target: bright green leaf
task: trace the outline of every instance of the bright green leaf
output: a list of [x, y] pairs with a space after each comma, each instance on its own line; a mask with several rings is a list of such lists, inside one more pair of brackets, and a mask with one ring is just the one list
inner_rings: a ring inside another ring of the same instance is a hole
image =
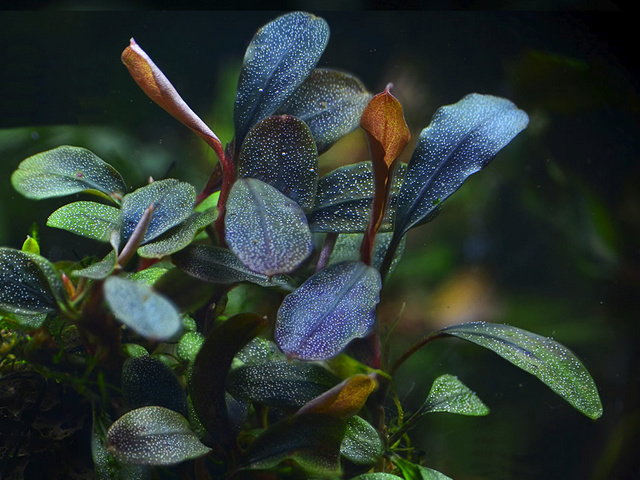
[[107, 278], [115, 270], [117, 259], [117, 255], [115, 250], [111, 250], [105, 257], [105, 258], [90, 265], [84, 268], [72, 271], [70, 275], [99, 280]]
[[402, 472], [405, 480], [452, 480], [451, 478], [435, 470], [412, 463], [400, 457], [394, 457], [393, 461]]
[[111, 233], [119, 228], [120, 220], [120, 210], [114, 207], [94, 202], [84, 201], [80, 201], [63, 206], [51, 214], [47, 221], [47, 226], [61, 229], [69, 231], [78, 235], [104, 242], [110, 242]]
[[437, 378], [433, 384], [424, 405], [421, 409], [424, 413], [445, 412], [473, 416], [481, 416], [489, 414], [489, 408], [465, 385], [456, 377], [452, 375], [445, 374]]
[[347, 429], [341, 445], [341, 455], [353, 463], [363, 465], [374, 465], [379, 459], [383, 452], [383, 447], [382, 442], [378, 433], [373, 426], [359, 416], [353, 416], [347, 420]]

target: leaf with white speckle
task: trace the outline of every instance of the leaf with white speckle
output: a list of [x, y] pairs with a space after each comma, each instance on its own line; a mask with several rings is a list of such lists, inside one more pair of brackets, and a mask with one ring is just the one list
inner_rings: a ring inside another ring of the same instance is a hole
[[238, 84], [234, 110], [234, 120], [237, 146], [241, 145], [247, 133], [254, 124], [273, 113], [293, 94], [314, 68], [325, 48], [329, 37], [329, 27], [323, 19], [304, 12], [292, 12], [279, 17], [258, 29], [246, 51]]
[[595, 383], [587, 370], [573, 352], [553, 339], [541, 336], [512, 326], [478, 322], [453, 326], [440, 330], [439, 334], [454, 336], [472, 342], [489, 349], [520, 368], [535, 376], [582, 413], [594, 420], [602, 416], [603, 409]]
[[[360, 233], [348, 233], [339, 235], [331, 254], [329, 264], [338, 263], [343, 261], [360, 259], [360, 250], [364, 234]], [[372, 266], [379, 270], [392, 237], [392, 232], [384, 232], [376, 235], [372, 257]], [[399, 262], [403, 252], [405, 243], [406, 243], [404, 238], [400, 246], [397, 250], [392, 264], [389, 273], [393, 272]]]
[[383, 446], [380, 436], [374, 427], [362, 418], [358, 416], [353, 416], [347, 420], [347, 429], [341, 445], [341, 455], [353, 463], [361, 465], [373, 465], [379, 460], [383, 452]]
[[183, 329], [183, 323], [175, 306], [168, 300], [146, 285], [116, 276], [111, 276], [104, 282], [104, 292], [105, 298], [117, 319], [146, 338], [157, 340], [169, 340], [176, 339]]
[[402, 477], [397, 476], [392, 474], [379, 472], [369, 473], [362, 474], [352, 478], [351, 480], [403, 480]]
[[142, 465], [171, 465], [206, 455], [211, 449], [201, 443], [195, 433], [190, 429], [188, 421], [180, 414], [167, 408], [156, 406], [149, 406], [130, 411], [118, 419], [109, 429], [107, 435], [108, 451], [117, 459], [122, 462]]
[[294, 116], [288, 115], [268, 116], [259, 122], [249, 131], [240, 151], [237, 168], [238, 176], [258, 179], [274, 187], [293, 200], [306, 211], [313, 207], [318, 179], [318, 154], [311, 132], [305, 122]]
[[50, 215], [47, 221], [47, 226], [61, 229], [69, 231], [78, 235], [104, 242], [109, 242], [111, 233], [119, 228], [120, 222], [120, 209], [111, 206], [87, 201], [79, 201], [64, 206], [58, 209]]
[[86, 267], [71, 272], [72, 276], [84, 277], [97, 280], [107, 278], [115, 269], [117, 262], [117, 255], [115, 250], [111, 250], [104, 258]]
[[463, 415], [474, 416], [483, 416], [489, 414], [489, 408], [465, 385], [456, 377], [452, 375], [446, 374], [437, 378], [434, 382], [425, 403], [421, 409], [425, 413], [445, 412]]
[[227, 211], [225, 238], [230, 248], [247, 267], [258, 273], [269, 276], [290, 272], [297, 268], [311, 253], [313, 248], [311, 235], [304, 212], [297, 204], [273, 187], [257, 179], [245, 178], [236, 180], [232, 188], [226, 206]]
[[345, 348], [352, 339], [364, 337], [375, 323], [375, 312], [381, 286], [381, 277], [376, 269], [361, 262], [344, 262], [328, 266], [308, 279], [305, 283], [285, 298], [279, 309], [275, 330], [277, 344], [288, 357], [310, 360], [323, 360], [335, 355]]
[[325, 151], [340, 138], [358, 127], [362, 113], [370, 99], [371, 95], [357, 78], [347, 73], [335, 70], [319, 68], [313, 70], [304, 82], [277, 112], [296, 116], [308, 124], [317, 146], [319, 155]]
[[12, 174], [11, 181], [15, 189], [28, 198], [39, 199], [64, 196], [82, 192], [93, 193], [117, 203], [126, 192], [126, 186], [120, 174], [112, 167], [87, 149], [70, 146], [61, 146], [54, 149], [37, 154], [28, 158], [21, 162], [17, 170]]

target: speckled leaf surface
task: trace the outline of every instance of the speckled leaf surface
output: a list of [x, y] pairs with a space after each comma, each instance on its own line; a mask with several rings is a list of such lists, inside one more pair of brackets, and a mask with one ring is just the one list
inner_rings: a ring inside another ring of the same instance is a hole
[[154, 182], [138, 189], [124, 197], [122, 204], [121, 244], [125, 244], [133, 232], [144, 212], [151, 205], [155, 206], [152, 217], [143, 240], [142, 244], [149, 242], [163, 233], [187, 219], [193, 213], [196, 196], [194, 187], [187, 183], [172, 179], [167, 179]]
[[304, 12], [293, 12], [284, 15], [261, 27], [256, 33], [246, 51], [238, 84], [234, 110], [234, 120], [237, 146], [241, 144], [250, 128], [259, 121], [275, 112], [303, 82], [314, 68], [325, 48], [329, 37], [329, 27], [323, 19]]
[[198, 438], [190, 428], [187, 420], [181, 415], [173, 410], [158, 406], [149, 406], [130, 411], [118, 419], [109, 429], [107, 435], [108, 451], [117, 459], [126, 463], [145, 465], [171, 465], [202, 456], [207, 454], [211, 449], [201, 443]]
[[438, 377], [433, 384], [423, 407], [425, 413], [444, 412], [472, 416], [481, 416], [489, 414], [489, 408], [465, 385], [456, 377], [452, 375], [446, 374]]
[[[319, 180], [315, 204], [309, 216], [309, 227], [314, 232], [355, 233], [364, 232], [370, 220], [372, 204], [374, 196], [374, 186], [372, 166], [371, 162], [362, 162], [341, 167], [324, 176]], [[387, 232], [393, 229], [393, 222], [397, 201], [397, 196], [404, 177], [406, 164], [398, 164], [393, 177], [388, 209], [378, 232]]]
[[114, 271], [117, 261], [117, 255], [114, 249], [102, 259], [84, 268], [78, 269], [71, 272], [72, 276], [84, 277], [92, 279], [105, 279]]
[[[337, 263], [350, 260], [353, 261], [360, 259], [360, 249], [364, 235], [360, 233], [348, 233], [339, 235], [332, 252], [329, 260], [329, 264]], [[378, 233], [375, 240], [371, 264], [379, 270], [393, 235], [390, 231], [385, 233]], [[404, 237], [399, 247], [396, 251], [389, 273], [392, 273], [398, 264], [403, 253], [406, 239]]]
[[275, 331], [275, 335], [278, 345], [287, 356], [307, 360], [324, 360], [337, 354], [352, 340], [366, 335], [375, 322], [375, 311], [381, 287], [381, 279], [377, 270], [360, 262], [344, 262], [331, 265], [312, 276], [296, 290], [285, 298], [278, 312]]
[[317, 146], [318, 153], [323, 153], [340, 138], [358, 127], [360, 122], [360, 118], [371, 96], [359, 79], [347, 73], [329, 69], [319, 68], [313, 70], [304, 82], [276, 113], [295, 115], [308, 124]]
[[87, 149], [70, 146], [61, 146], [54, 149], [34, 155], [21, 162], [17, 170], [13, 173], [11, 178], [12, 184], [16, 190], [28, 198], [39, 199], [64, 196], [85, 191], [97, 194], [116, 202], [126, 193], [126, 186], [120, 174], [112, 167]]
[[229, 246], [245, 266], [258, 273], [269, 276], [291, 272], [301, 264], [310, 254], [313, 248], [311, 235], [304, 212], [297, 204], [273, 187], [257, 179], [246, 178], [237, 180], [232, 188], [227, 202], [226, 229], [226, 240]]
[[347, 419], [347, 429], [341, 445], [341, 455], [353, 463], [361, 465], [373, 465], [378, 461], [383, 452], [383, 446], [380, 436], [373, 426], [359, 416], [355, 416]]
[[313, 206], [318, 180], [318, 155], [314, 140], [307, 124], [298, 118], [290, 115], [280, 115], [268, 117], [257, 123], [249, 132], [242, 146], [237, 167], [239, 177], [256, 178], [274, 187], [307, 211]]
[[391, 474], [379, 472], [374, 473], [368, 473], [362, 474], [352, 478], [352, 480], [398, 480], [398, 479], [402, 480], [402, 477]]
[[553, 339], [541, 336], [512, 326], [478, 322], [459, 325], [442, 329], [438, 333], [454, 336], [477, 344], [493, 351], [513, 364], [535, 376], [582, 413], [594, 420], [602, 415], [602, 406], [596, 386], [588, 371], [573, 352]]
[[52, 213], [47, 220], [47, 226], [61, 229], [69, 231], [78, 235], [104, 242], [109, 242], [111, 233], [119, 228], [120, 222], [120, 209], [111, 206], [87, 201], [80, 201], [63, 206]]
[[171, 302], [146, 285], [113, 275], [104, 282], [104, 294], [106, 300], [117, 319], [146, 338], [163, 341], [175, 339], [181, 333], [183, 326], [179, 313]]
[[459, 188], [468, 177], [484, 168], [504, 146], [528, 125], [528, 115], [519, 109], [509, 100], [489, 95], [470, 94], [455, 104], [439, 108], [434, 116], [430, 125], [421, 132], [419, 140], [408, 167], [399, 197], [396, 216], [396, 231], [400, 237], [411, 228], [417, 225], [441, 203]]

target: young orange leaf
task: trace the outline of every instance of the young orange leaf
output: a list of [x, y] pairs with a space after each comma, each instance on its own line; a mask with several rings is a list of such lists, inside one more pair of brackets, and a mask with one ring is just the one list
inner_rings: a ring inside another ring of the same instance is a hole
[[373, 375], [356, 374], [337, 385], [309, 402], [298, 410], [297, 415], [310, 413], [323, 414], [327, 414], [346, 419], [358, 413], [365, 403], [370, 394], [377, 388], [378, 384]]

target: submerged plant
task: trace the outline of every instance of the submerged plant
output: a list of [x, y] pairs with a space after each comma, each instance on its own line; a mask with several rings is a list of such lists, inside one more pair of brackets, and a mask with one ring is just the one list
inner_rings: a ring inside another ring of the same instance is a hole
[[[573, 353], [556, 341], [504, 324], [468, 323], [430, 332], [399, 358], [389, 361], [388, 336], [383, 337], [377, 311], [381, 291], [401, 256], [406, 232], [435, 218], [444, 201], [527, 126], [528, 116], [507, 99], [471, 93], [457, 103], [440, 108], [421, 134], [408, 165], [397, 160], [411, 138], [400, 104], [391, 93], [391, 85], [373, 97], [356, 77], [340, 71], [315, 67], [327, 43], [330, 30], [323, 19], [297, 11], [282, 16], [260, 28], [247, 49], [238, 84], [234, 110], [235, 136], [225, 147], [212, 130], [190, 109], [161, 71], [133, 39], [121, 56], [132, 77], [150, 98], [201, 137], [220, 160], [201, 192], [180, 179], [158, 179], [129, 193], [121, 174], [85, 148], [62, 146], [25, 159], [11, 177], [14, 188], [28, 198], [38, 199], [82, 193], [95, 195], [101, 202], [82, 200], [65, 205], [51, 214], [46, 225], [112, 245], [110, 253], [100, 260], [53, 263], [39, 255], [38, 242], [29, 237], [22, 249], [0, 248], [0, 310], [3, 333], [3, 376], [22, 362], [81, 391], [93, 408], [93, 459], [99, 479], [150, 478], [155, 467], [172, 465], [195, 478], [279, 478], [442, 479], [449, 477], [424, 466], [407, 450], [409, 430], [431, 411], [486, 416], [489, 408], [466, 386], [452, 374], [435, 378], [429, 395], [417, 412], [404, 412], [393, 383], [397, 371], [412, 354], [437, 339], [453, 336], [485, 347], [538, 378], [592, 420], [603, 414], [594, 380]], [[366, 132], [372, 161], [347, 165], [319, 177], [318, 156], [360, 125]], [[237, 285], [249, 283], [278, 299], [277, 313], [265, 308], [235, 313], [228, 309], [228, 295]], [[49, 360], [37, 349], [53, 346]]]

